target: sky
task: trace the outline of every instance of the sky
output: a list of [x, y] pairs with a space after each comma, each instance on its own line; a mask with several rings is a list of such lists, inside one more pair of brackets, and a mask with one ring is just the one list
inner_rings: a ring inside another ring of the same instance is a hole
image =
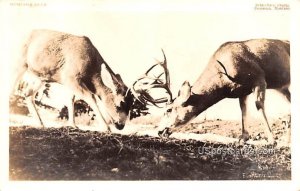
[[[77, 35], [84, 35], [90, 38], [92, 42], [115, 73], [119, 73], [128, 87], [153, 64], [159, 60], [163, 60], [161, 49], [165, 51], [167, 58], [171, 81], [171, 91], [176, 95], [182, 83], [187, 80], [192, 84], [203, 71], [210, 57], [222, 43], [229, 41], [235, 41], [261, 38], [290, 39], [290, 11], [263, 11], [254, 9], [255, 3], [232, 1], [232, 4], [226, 4], [216, 0], [209, 3], [194, 1], [187, 3], [180, 1], [155, 1], [151, 2], [139, 1], [95, 1], [91, 0], [90, 3], [79, 3], [71, 4], [67, 2], [58, 6], [57, 1], [47, 3], [45, 7], [20, 7], [7, 4], [5, 17], [10, 20], [2, 30], [4, 37], [3, 41], [8, 45], [1, 51], [6, 58], [9, 69], [16, 68], [17, 60], [22, 43], [32, 29], [48, 29], [66, 32]], [[239, 119], [241, 115], [237, 99], [225, 99], [217, 104], [201, 115], [203, 117], [216, 118]], [[278, 116], [289, 112], [289, 104], [274, 91], [268, 91], [266, 97], [266, 106], [267, 114], [271, 116]], [[256, 115], [254, 101], [251, 97], [251, 114]]]

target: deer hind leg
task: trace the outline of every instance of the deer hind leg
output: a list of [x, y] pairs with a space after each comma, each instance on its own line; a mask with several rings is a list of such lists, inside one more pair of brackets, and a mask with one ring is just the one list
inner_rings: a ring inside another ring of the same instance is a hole
[[[290, 139], [291, 133], [291, 125], [290, 127], [291, 121], [291, 115], [290, 118], [286, 121], [284, 121], [282, 122], [284, 126], [285, 132], [286, 130], [285, 135], [285, 140], [288, 144], [289, 143], [291, 138]], [[278, 90], [281, 94], [285, 96], [286, 99], [290, 102], [291, 102], [291, 95], [289, 90], [288, 87], [283, 87], [285, 88], [279, 89]]]
[[265, 132], [268, 138], [268, 142], [272, 144], [274, 143], [274, 139], [271, 128], [268, 121], [266, 116], [264, 104], [265, 98], [265, 94], [267, 85], [265, 81], [266, 80], [262, 80], [257, 83], [257, 84], [254, 88], [254, 95], [256, 100], [255, 102], [257, 110], [261, 113], [263, 117], [266, 124], [265, 128]]
[[283, 95], [290, 103], [291, 101], [291, 95], [289, 90], [288, 87], [285, 87], [281, 89], [277, 89], [277, 91]]
[[[85, 101], [92, 109], [96, 115], [97, 120], [103, 132], [104, 131], [108, 131], [109, 129], [108, 124], [105, 120], [105, 119], [102, 115], [100, 109], [98, 108], [96, 99], [94, 96], [87, 88], [84, 84], [80, 85], [79, 84], [76, 86], [72, 87], [77, 96]], [[74, 111], [73, 114], [74, 116]], [[69, 117], [70, 119], [70, 116]]]
[[241, 139], [245, 141], [249, 139], [249, 134], [247, 130], [246, 129], [247, 124], [248, 126], [247, 117], [247, 107], [246, 103], [248, 96], [249, 95], [241, 97], [240, 96], [239, 101], [242, 114], [242, 134]]
[[45, 127], [39, 114], [36, 107], [35, 102], [35, 98], [38, 91], [43, 84], [42, 81], [38, 80], [33, 83], [28, 83], [26, 89], [27, 87], [27, 92], [25, 94], [27, 106], [31, 115], [39, 121], [39, 125], [44, 128]]

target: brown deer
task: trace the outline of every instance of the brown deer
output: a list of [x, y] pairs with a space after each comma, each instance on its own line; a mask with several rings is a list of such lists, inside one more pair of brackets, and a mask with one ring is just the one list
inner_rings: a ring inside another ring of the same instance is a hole
[[[95, 113], [100, 126], [105, 131], [109, 130], [111, 124], [118, 129], [123, 129], [134, 101], [137, 99], [146, 104], [150, 102], [154, 104], [167, 101], [163, 99], [156, 100], [152, 98], [145, 88], [135, 86], [139, 80], [130, 89], [125, 85], [119, 74], [115, 74], [101, 56], [88, 37], [69, 34], [47, 30], [34, 30], [31, 34], [24, 46], [18, 70], [13, 83], [15, 88], [22, 77], [26, 73], [34, 76], [33, 80], [27, 83], [25, 95], [30, 113], [38, 119], [40, 126], [45, 127], [35, 105], [35, 95], [43, 84], [48, 83], [59, 83], [69, 90], [73, 93], [70, 99], [66, 100], [68, 109], [69, 121], [70, 126], [75, 127], [74, 110], [74, 104], [75, 98], [84, 100], [92, 109]], [[169, 88], [169, 85], [159, 79], [161, 75], [156, 78], [144, 83], [148, 88]], [[155, 66], [159, 66], [163, 68], [167, 79], [168, 75], [166, 71], [166, 58], [164, 54], [164, 62], [160, 62], [156, 64], [147, 71], [145, 75]]]
[[183, 83], [178, 96], [168, 108], [163, 119], [159, 126], [159, 134], [162, 136], [167, 136], [171, 134], [174, 127], [181, 127], [185, 125], [191, 120], [208, 108], [225, 98], [239, 98], [240, 106], [242, 113], [242, 138], [245, 140], [249, 138], [246, 128], [247, 123], [246, 102], [248, 95], [253, 93], [256, 99], [255, 103], [256, 107], [261, 113], [266, 124], [265, 132], [270, 143], [274, 142], [273, 135], [265, 113], [265, 109], [264, 105], [266, 89], [276, 89], [286, 97], [290, 102], [290, 93], [289, 89], [290, 79], [290, 46], [289, 41], [274, 40], [268, 39], [258, 39], [238, 42], [228, 42], [221, 45], [211, 58], [208, 64], [200, 76], [191, 87], [187, 81]]

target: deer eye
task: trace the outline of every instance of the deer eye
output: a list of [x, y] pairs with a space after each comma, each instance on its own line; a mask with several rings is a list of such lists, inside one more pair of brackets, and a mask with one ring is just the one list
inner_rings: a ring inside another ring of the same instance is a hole
[[173, 110], [170, 108], [169, 109], [168, 108], [166, 112], [169, 113]]

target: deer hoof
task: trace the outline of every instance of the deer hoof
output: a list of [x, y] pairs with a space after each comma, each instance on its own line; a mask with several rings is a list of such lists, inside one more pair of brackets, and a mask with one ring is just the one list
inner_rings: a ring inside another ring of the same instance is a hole
[[244, 132], [239, 138], [239, 143], [244, 143], [249, 140], [250, 136], [248, 132]]
[[158, 135], [162, 138], [168, 138], [172, 133], [170, 129], [171, 128], [167, 128], [163, 129], [163, 130], [158, 132]]
[[268, 140], [268, 144], [271, 145], [275, 145], [276, 143], [275, 139], [273, 137], [269, 137]]

